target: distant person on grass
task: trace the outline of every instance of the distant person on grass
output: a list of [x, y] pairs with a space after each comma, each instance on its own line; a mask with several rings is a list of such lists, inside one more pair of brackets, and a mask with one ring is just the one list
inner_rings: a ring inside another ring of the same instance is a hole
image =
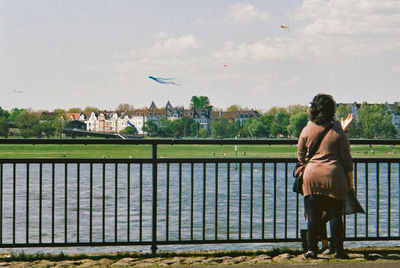
[[331, 252], [334, 253], [336, 258], [349, 258], [343, 249], [344, 231], [342, 216], [342, 210], [347, 191], [353, 188], [353, 163], [350, 151], [350, 147], [348, 139], [339, 122], [333, 121], [336, 110], [336, 103], [330, 95], [318, 94], [313, 100], [311, 104], [310, 115], [310, 120], [307, 125], [302, 131], [298, 143], [298, 161], [303, 165], [306, 161], [306, 157], [310, 147], [317, 142], [319, 136], [323, 133], [326, 128], [333, 124], [331, 129], [327, 133], [316, 152], [308, 162], [304, 172], [303, 183], [303, 190], [307, 212], [307, 224], [308, 230], [307, 234], [308, 246], [308, 251], [303, 255], [307, 258], [317, 258], [318, 246], [318, 235], [321, 231], [322, 222], [321, 220], [324, 210], [330, 217], [331, 243], [330, 248]]

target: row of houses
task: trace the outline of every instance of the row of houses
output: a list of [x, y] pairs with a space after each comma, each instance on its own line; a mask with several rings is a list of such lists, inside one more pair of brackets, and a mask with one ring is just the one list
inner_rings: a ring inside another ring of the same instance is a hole
[[169, 120], [176, 120], [185, 116], [193, 118], [197, 122], [198, 122], [201, 128], [209, 129], [211, 121], [223, 117], [238, 122], [242, 125], [247, 119], [254, 118], [261, 116], [256, 110], [247, 110], [231, 112], [213, 111], [203, 108], [199, 108], [185, 109], [179, 106], [173, 107], [169, 101], [168, 101], [164, 108], [158, 108], [153, 101], [149, 108], [137, 109], [138, 110], [120, 112], [114, 111], [103, 111], [87, 113], [69, 113], [62, 116], [66, 120], [76, 120], [86, 124], [86, 131], [103, 132], [119, 132], [130, 126], [134, 125], [139, 134], [144, 134], [143, 127], [146, 122], [151, 120], [157, 124], [159, 124], [160, 120], [165, 117]]
[[[145, 134], [142, 128], [147, 121], [152, 121], [159, 125], [161, 118], [165, 117], [169, 120], [176, 120], [185, 116], [193, 118], [199, 124], [201, 128], [209, 129], [211, 121], [223, 117], [232, 121], [239, 122], [242, 126], [247, 119], [260, 117], [260, 113], [252, 109], [232, 112], [210, 111], [204, 108], [200, 109], [186, 109], [182, 106], [174, 106], [168, 101], [164, 108], [158, 108], [153, 101], [149, 108], [137, 109], [138, 110], [120, 112], [114, 111], [102, 111], [87, 113], [69, 113], [64, 115], [64, 119], [69, 120], [76, 120], [82, 122], [87, 131], [102, 132], [112, 132], [116, 133], [123, 130], [130, 125], [134, 125], [139, 134]], [[400, 137], [400, 119], [399, 102], [394, 102], [393, 104], [385, 103], [387, 110], [392, 116], [392, 123], [396, 128]], [[358, 112], [363, 104], [355, 102], [353, 103], [338, 103], [338, 105], [344, 105], [350, 108], [356, 120], [358, 119]]]

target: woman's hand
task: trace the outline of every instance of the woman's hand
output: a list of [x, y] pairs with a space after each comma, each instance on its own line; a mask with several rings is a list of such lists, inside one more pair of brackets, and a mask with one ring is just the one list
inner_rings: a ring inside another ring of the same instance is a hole
[[342, 128], [345, 132], [347, 131], [349, 126], [353, 120], [353, 114], [351, 113], [347, 115], [346, 119], [345, 119], [342, 117], [341, 116], [340, 123]]

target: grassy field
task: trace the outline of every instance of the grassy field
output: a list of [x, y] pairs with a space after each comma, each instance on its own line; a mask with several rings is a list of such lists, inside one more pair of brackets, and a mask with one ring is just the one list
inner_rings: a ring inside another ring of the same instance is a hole
[[[0, 158], [58, 158], [62, 157], [71, 158], [127, 158], [131, 157], [138, 158], [151, 158], [151, 145], [18, 145], [0, 144]], [[184, 158], [235, 157], [235, 145], [158, 145], [158, 157], [173, 158]], [[296, 157], [297, 147], [293, 145], [237, 145], [237, 156], [241, 158], [246, 157]], [[400, 157], [400, 146], [372, 145], [374, 146], [364, 145], [352, 145], [351, 149], [353, 157]]]

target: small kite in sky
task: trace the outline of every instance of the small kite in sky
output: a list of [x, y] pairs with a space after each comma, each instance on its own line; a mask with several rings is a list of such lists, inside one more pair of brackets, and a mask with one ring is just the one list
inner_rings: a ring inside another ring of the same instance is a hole
[[21, 90], [14, 90], [14, 92], [18, 94], [23, 93], [23, 91]]
[[288, 31], [289, 31], [289, 27], [284, 25], [281, 25], [280, 28], [285, 29]]
[[179, 85], [175, 80], [174, 78], [161, 78], [157, 77], [149, 76], [147, 77], [159, 83], [164, 84]]
[[227, 64], [224, 64], [224, 67], [227, 67]]

